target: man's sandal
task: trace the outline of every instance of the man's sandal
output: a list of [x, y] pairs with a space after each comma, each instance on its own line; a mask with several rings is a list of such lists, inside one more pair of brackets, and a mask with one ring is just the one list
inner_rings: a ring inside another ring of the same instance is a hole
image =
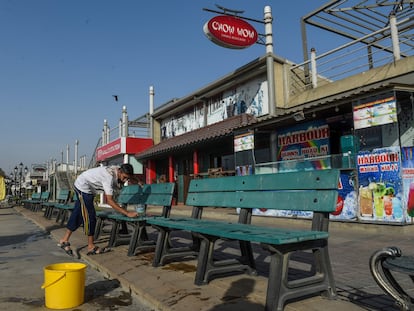
[[65, 241], [66, 242], [59, 243], [56, 245], [65, 251], [67, 255], [74, 257], [73, 256], [73, 252], [70, 246], [70, 243]]
[[111, 249], [106, 247], [102, 248], [101, 248], [97, 246], [96, 245], [93, 249], [87, 252], [87, 255], [97, 255], [106, 253], [111, 251]]

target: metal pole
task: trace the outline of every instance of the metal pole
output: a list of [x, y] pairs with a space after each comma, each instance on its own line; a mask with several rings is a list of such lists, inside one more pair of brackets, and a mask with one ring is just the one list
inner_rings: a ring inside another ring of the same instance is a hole
[[317, 87], [317, 74], [316, 57], [316, 52], [315, 48], [311, 48], [311, 64], [312, 82], [312, 87], [315, 88]]
[[276, 102], [275, 97], [275, 87], [274, 70], [273, 47], [272, 24], [272, 20], [273, 20], [271, 12], [271, 6], [265, 6], [264, 11], [265, 33], [266, 58], [267, 73], [268, 87], [268, 100], [269, 114], [273, 116], [275, 113]]
[[128, 135], [128, 119], [127, 110], [126, 106], [123, 106], [122, 115], [122, 124], [121, 133], [121, 137], [127, 137]]
[[[268, 99], [269, 115], [274, 116], [275, 114], [276, 102], [275, 98], [276, 98], [274, 71], [273, 46], [272, 23], [273, 17], [272, 19], [271, 8], [270, 6], [265, 6], [264, 11], [265, 32], [266, 56], [267, 75], [268, 87]], [[277, 139], [276, 132], [273, 131], [270, 136], [270, 142], [269, 142], [271, 153], [271, 161], [277, 161]]]
[[150, 132], [149, 134], [152, 139], [154, 138], [154, 124], [152, 114], [153, 116], [154, 108], [154, 94], [155, 96], [154, 88], [155, 87], [151, 86], [149, 88], [149, 128]]
[[392, 42], [393, 48], [394, 61], [396, 61], [400, 60], [401, 56], [400, 51], [399, 40], [398, 31], [395, 14], [391, 14], [390, 17], [390, 29]]
[[70, 162], [69, 161], [70, 157], [69, 153], [70, 149], [69, 144], [67, 144], [66, 149], [66, 163], [68, 168]]
[[74, 164], [74, 171], [75, 175], [77, 174], [78, 162], [78, 151], [79, 141], [77, 140], [75, 140], [75, 153], [74, 157], [75, 155]]

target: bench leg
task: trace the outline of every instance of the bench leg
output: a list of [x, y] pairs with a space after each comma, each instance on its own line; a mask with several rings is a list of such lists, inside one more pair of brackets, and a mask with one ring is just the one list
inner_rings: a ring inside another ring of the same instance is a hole
[[247, 272], [250, 274], [256, 274], [254, 258], [251, 249], [251, 243], [244, 241], [240, 241], [241, 253], [241, 259], [233, 258], [214, 261], [214, 254], [215, 244], [219, 237], [199, 234], [199, 240], [201, 240], [198, 258], [197, 269], [194, 283], [198, 286], [208, 284], [213, 275], [226, 274], [233, 274], [239, 272]]
[[155, 245], [155, 241], [149, 240], [147, 232], [146, 227], [147, 226], [145, 221], [138, 221], [140, 222], [136, 223], [132, 237], [131, 236], [128, 252], [128, 256], [134, 256], [137, 249], [137, 248], [141, 249], [143, 248], [147, 248], [151, 247], [152, 249]]
[[171, 242], [171, 232], [176, 230], [158, 226], [154, 225], [152, 226], [158, 230], [158, 233], [155, 252], [153, 262], [153, 267], [162, 266], [166, 260], [174, 258], [194, 257], [198, 255], [199, 245], [198, 239], [193, 236], [193, 240], [191, 246], [174, 247]]
[[138, 244], [138, 240], [140, 239], [142, 229], [139, 223], [138, 222], [135, 226], [134, 231], [131, 237], [127, 256], [133, 256], [135, 253], [136, 248]]
[[112, 227], [110, 235], [110, 238], [108, 243], [108, 247], [114, 247], [116, 244], [117, 237], [120, 224], [118, 221], [112, 221]]
[[98, 240], [103, 229], [104, 224], [104, 220], [103, 217], [97, 217], [97, 220], [95, 230], [94, 237], [94, 241]]
[[[53, 215], [56, 211], [56, 207], [55, 206], [51, 206], [48, 210], [47, 213], [46, 217], [48, 218], [46, 219], [52, 219]], [[58, 217], [59, 213], [58, 214], [59, 210], [56, 214], [56, 217]]]
[[158, 233], [155, 252], [153, 262], [153, 267], [157, 267], [161, 265], [162, 264], [161, 262], [164, 254], [169, 247], [169, 230], [161, 229], [163, 228], [158, 228]]
[[242, 256], [242, 261], [244, 262], [254, 270], [256, 270], [255, 260], [254, 259], [252, 247], [250, 242], [248, 241], [240, 241], [239, 243]]
[[201, 241], [199, 254], [198, 257], [197, 269], [194, 284], [199, 286], [202, 285], [209, 283], [207, 278], [206, 273], [208, 271], [208, 267], [211, 263], [214, 249], [214, 241], [212, 242], [207, 239], [202, 239]]
[[402, 310], [406, 311], [413, 310], [414, 308], [411, 297], [405, 292], [392, 275], [388, 268], [384, 267], [384, 262], [388, 259], [390, 259], [403, 256], [400, 249], [396, 247], [388, 247], [381, 250], [375, 252], [370, 258], [370, 270], [372, 275], [374, 279], [381, 289], [382, 289], [395, 300]]
[[66, 220], [68, 220], [70, 211], [64, 208], [60, 210], [58, 216], [56, 218], [56, 222], [60, 223], [61, 227], [62, 226], [64, 225]]
[[313, 294], [325, 292], [330, 299], [336, 298], [336, 288], [331, 268], [328, 250], [326, 241], [319, 241], [317, 242], [311, 242], [302, 244], [299, 250], [312, 250], [315, 262], [315, 272], [313, 275], [289, 281], [289, 264], [290, 256], [297, 250], [293, 247], [287, 246], [263, 245], [264, 248], [271, 252], [271, 261], [269, 267], [269, 275], [266, 298], [265, 311], [282, 311], [287, 300], [301, 297]]

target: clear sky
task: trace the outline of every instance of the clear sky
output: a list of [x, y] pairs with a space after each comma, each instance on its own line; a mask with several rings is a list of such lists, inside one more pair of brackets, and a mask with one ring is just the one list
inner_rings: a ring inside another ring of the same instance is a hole
[[[116, 127], [121, 116], [122, 106], [126, 105], [130, 120], [144, 115], [149, 109], [149, 87], [153, 84], [155, 91], [155, 108], [174, 98], [184, 96], [216, 80], [260, 56], [265, 55], [265, 47], [257, 44], [242, 50], [227, 49], [216, 45], [207, 39], [203, 32], [203, 24], [215, 15], [202, 8], [217, 9], [215, 4], [234, 9], [245, 10], [244, 16], [262, 20], [264, 6], [270, 5], [273, 13], [274, 53], [297, 63], [303, 62], [300, 26], [300, 18], [330, 1], [318, 0], [263, 1], [259, 0], [189, 0], [167, 1], [110, 0], [0, 0], [0, 130], [1, 134], [0, 153], [0, 166], [8, 175], [17, 163], [22, 162], [29, 167], [36, 163], [44, 163], [53, 158], [60, 162], [62, 149], [66, 161], [66, 144], [70, 145], [70, 161], [74, 160], [74, 142], [79, 139], [79, 156], [86, 155], [88, 164], [102, 131], [103, 120], [107, 119], [111, 128]], [[309, 37], [309, 46], [328, 40], [316, 30]], [[250, 22], [260, 33], [264, 33], [263, 25]], [[119, 95], [119, 102], [114, 101], [113, 94]]]

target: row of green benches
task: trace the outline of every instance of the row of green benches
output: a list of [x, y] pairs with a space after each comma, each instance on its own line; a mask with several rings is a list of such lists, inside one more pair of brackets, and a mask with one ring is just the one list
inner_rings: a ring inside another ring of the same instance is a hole
[[21, 202], [25, 208], [29, 209], [33, 211], [37, 211], [41, 208], [41, 204], [44, 202], [48, 201], [50, 197], [50, 193], [49, 191], [46, 191], [42, 192], [36, 192], [32, 193], [31, 198], [29, 199], [22, 200]]
[[56, 218], [56, 222], [63, 224], [67, 219], [71, 210], [72, 210], [74, 205], [73, 200], [73, 192], [69, 190], [65, 189], [61, 189], [57, 195], [56, 200], [52, 201], [50, 199], [50, 191], [39, 192], [33, 193], [30, 199], [25, 200], [21, 201], [24, 207], [36, 212], [43, 210], [44, 212], [44, 217], [51, 219], [55, 214]]
[[[96, 238], [100, 234], [104, 222], [110, 220], [112, 224], [109, 246], [113, 246], [120, 239], [119, 228], [122, 223], [128, 223], [134, 227], [127, 255], [132, 256], [139, 249], [153, 244], [148, 239], [146, 227], [150, 225], [158, 230], [153, 266], [158, 267], [174, 260], [184, 260], [188, 258], [197, 258], [197, 267], [194, 283], [201, 286], [218, 277], [241, 272], [256, 273], [256, 266], [251, 243], [257, 243], [270, 253], [271, 260], [269, 266], [268, 284], [265, 311], [282, 310], [287, 300], [324, 292], [331, 298], [336, 297], [336, 289], [328, 251], [329, 225], [329, 214], [336, 210], [339, 170], [322, 170], [316, 171], [225, 177], [210, 179], [195, 179], [190, 182], [186, 205], [193, 206], [192, 213], [187, 217], [171, 217], [171, 204], [174, 191], [174, 184], [153, 184], [142, 187], [135, 185], [124, 187], [117, 201], [123, 204], [139, 204], [163, 206], [161, 215], [129, 218], [114, 212], [99, 212]], [[260, 226], [252, 223], [252, 210], [256, 208], [314, 212], [310, 228], [302, 230]], [[292, 253], [305, 250], [314, 256], [312, 274], [308, 271], [304, 278], [291, 280], [289, 276], [289, 264]], [[238, 222], [206, 219], [202, 217], [203, 209], [213, 207], [240, 209]], [[215, 246], [218, 240], [237, 240], [239, 247], [240, 255], [222, 260], [217, 260], [215, 254], [218, 250]], [[173, 247], [171, 236], [177, 230], [190, 232], [192, 239], [186, 247]]]

